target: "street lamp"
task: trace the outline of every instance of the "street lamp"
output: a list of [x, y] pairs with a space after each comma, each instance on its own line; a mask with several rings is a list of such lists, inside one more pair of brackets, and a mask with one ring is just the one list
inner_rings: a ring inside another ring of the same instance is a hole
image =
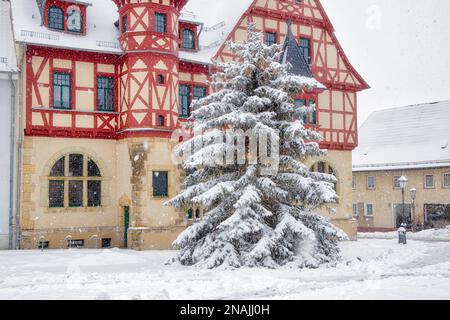
[[402, 191], [402, 219], [404, 219], [405, 215], [405, 191], [406, 185], [408, 181], [408, 180], [405, 176], [401, 176], [398, 181], [399, 181], [399, 184]]
[[411, 188], [410, 191], [410, 193], [412, 201], [412, 212], [415, 224], [416, 223], [417, 223], [416, 217], [415, 206], [415, 202], [417, 194], [417, 189], [415, 188]]

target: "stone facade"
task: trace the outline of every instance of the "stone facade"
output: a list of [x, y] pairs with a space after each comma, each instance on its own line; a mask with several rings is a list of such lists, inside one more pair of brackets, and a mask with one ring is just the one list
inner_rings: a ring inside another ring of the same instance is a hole
[[[422, 225], [426, 220], [426, 210], [428, 206], [432, 210], [433, 205], [450, 205], [450, 187], [444, 185], [444, 174], [450, 174], [450, 167], [444, 168], [436, 168], [407, 170], [385, 171], [365, 171], [353, 173], [356, 185], [354, 192], [353, 202], [358, 208], [358, 226], [366, 230], [375, 229], [391, 229], [396, 227], [396, 218], [394, 214], [394, 206], [402, 204], [402, 196], [401, 189], [394, 186], [394, 177], [405, 176], [408, 180], [405, 192], [405, 203], [412, 206], [412, 201], [409, 190], [413, 188], [417, 189], [417, 196], [414, 207], [415, 215], [415, 222]], [[364, 208], [367, 203], [373, 204], [373, 216], [366, 216]], [[375, 177], [375, 188], [371, 189], [367, 188], [367, 181], [368, 177]], [[434, 176], [434, 185], [428, 188], [425, 183], [426, 176]]]

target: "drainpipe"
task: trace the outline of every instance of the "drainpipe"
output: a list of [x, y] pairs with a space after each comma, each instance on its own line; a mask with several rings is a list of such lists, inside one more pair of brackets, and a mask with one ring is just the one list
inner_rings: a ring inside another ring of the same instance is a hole
[[23, 135], [24, 134], [23, 129], [23, 70], [27, 68], [24, 66], [26, 50], [26, 45], [20, 44], [21, 53], [21, 57], [19, 65], [20, 66], [18, 76], [19, 74], [18, 81], [18, 119], [17, 117], [18, 125], [18, 129], [17, 133], [18, 137], [17, 154], [17, 167], [16, 190], [16, 198], [15, 223], [15, 249], [21, 249], [21, 227], [20, 223], [21, 203], [22, 166], [22, 157]]
[[15, 156], [16, 152], [15, 147], [16, 125], [16, 110], [15, 106], [16, 102], [16, 98], [15, 94], [16, 90], [16, 86], [13, 79], [13, 74], [8, 72], [8, 77], [10, 84], [11, 95], [10, 99], [10, 118], [11, 116], [10, 125], [10, 152], [9, 185], [9, 249], [14, 249], [14, 214], [15, 216], [14, 208], [15, 178]]
[[201, 26], [199, 33], [198, 31], [197, 40], [197, 46], [199, 52], [200, 50], [200, 37], [203, 31], [204, 27], [204, 23], [202, 23]]

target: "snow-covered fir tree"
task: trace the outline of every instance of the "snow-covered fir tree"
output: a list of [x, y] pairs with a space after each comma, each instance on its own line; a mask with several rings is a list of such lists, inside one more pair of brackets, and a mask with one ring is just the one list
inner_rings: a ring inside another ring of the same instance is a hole
[[[242, 43], [228, 43], [229, 47], [240, 60], [217, 65], [219, 72], [213, 76], [212, 87], [215, 93], [193, 104], [190, 128], [197, 133], [193, 138], [181, 144], [176, 151], [179, 156], [185, 155], [183, 166], [187, 173], [183, 191], [166, 204], [182, 209], [202, 207], [205, 213], [204, 218], [186, 229], [173, 244], [179, 250], [177, 258], [182, 265], [195, 265], [208, 268], [225, 267], [264, 267], [275, 268], [286, 264], [302, 267], [317, 267], [321, 264], [337, 260], [339, 256], [338, 240], [346, 239], [346, 234], [315, 212], [320, 206], [335, 202], [337, 197], [333, 187], [336, 180], [334, 176], [313, 172], [304, 164], [307, 158], [325, 155], [319, 147], [320, 134], [304, 127], [303, 118], [313, 107], [296, 107], [293, 98], [320, 85], [314, 78], [294, 75], [289, 70], [293, 67], [286, 63], [287, 45], [282, 51], [279, 45], [267, 46], [261, 41], [261, 34], [255, 31], [254, 25], [249, 25], [248, 40]], [[266, 148], [269, 154], [277, 156], [278, 170], [270, 171], [275, 162], [265, 161], [255, 149], [251, 150], [249, 139], [244, 139], [245, 143], [239, 143], [239, 138], [227, 139], [235, 132], [249, 132], [249, 129], [269, 137], [268, 145], [258, 144], [256, 149]], [[246, 155], [245, 161], [239, 161], [238, 153]]]

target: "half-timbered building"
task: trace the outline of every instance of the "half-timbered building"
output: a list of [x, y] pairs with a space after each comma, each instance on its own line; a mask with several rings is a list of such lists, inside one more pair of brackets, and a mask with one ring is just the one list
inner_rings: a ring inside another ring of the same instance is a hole
[[325, 89], [307, 93], [296, 100], [299, 105], [316, 104], [316, 111], [306, 117], [305, 123], [323, 134], [322, 147], [330, 150], [326, 157], [308, 163], [315, 170], [334, 174], [338, 179], [336, 189], [340, 198], [334, 209], [322, 211], [353, 238], [357, 229], [352, 216], [352, 151], [357, 145], [357, 93], [369, 87], [349, 62], [335, 35], [333, 27], [319, 0], [81, 0], [16, 0], [11, 2], [14, 31], [20, 65], [22, 86], [20, 110], [23, 122], [22, 192], [20, 196], [21, 239], [23, 248], [82, 246], [87, 247], [114, 246], [138, 249], [168, 249], [175, 237], [190, 223], [202, 218], [201, 208], [188, 208], [184, 211], [177, 211], [162, 204], [181, 189], [182, 174], [171, 158], [172, 149], [179, 142], [171, 136], [189, 116], [191, 102], [209, 94], [208, 80], [213, 69], [213, 63], [236, 59], [226, 45], [226, 40], [241, 41], [247, 39], [247, 24], [252, 21], [262, 34], [262, 41], [295, 46], [301, 69], [324, 85]]

